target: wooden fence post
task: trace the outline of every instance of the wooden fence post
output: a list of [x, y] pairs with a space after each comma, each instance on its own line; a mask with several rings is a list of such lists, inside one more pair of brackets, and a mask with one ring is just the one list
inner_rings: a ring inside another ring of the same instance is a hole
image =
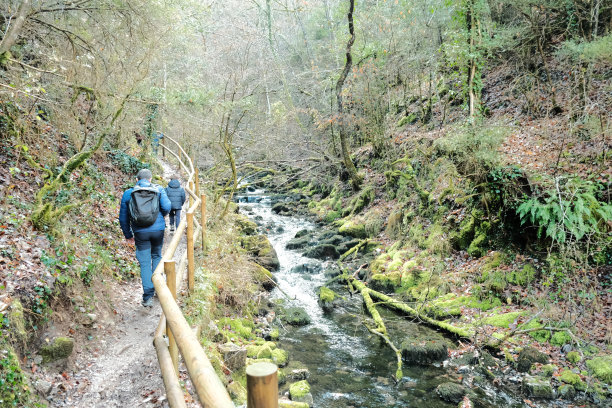
[[195, 286], [194, 272], [195, 270], [194, 249], [194, 213], [191, 211], [187, 211], [187, 247], [188, 269], [188, 284], [189, 292], [192, 294]]
[[247, 408], [278, 408], [278, 387], [277, 372], [278, 368], [275, 364], [266, 362], [250, 364], [246, 369], [247, 381]]
[[[195, 168], [195, 192], [196, 196], [200, 196], [200, 188], [199, 171], [197, 165]], [[195, 167], [195, 164], [194, 165]]]
[[[194, 200], [193, 196], [190, 193], [189, 198], [189, 205], [190, 207], [193, 206]], [[191, 181], [189, 183], [189, 188], [193, 193], [194, 191], [194, 183], [195, 182]]]
[[202, 251], [205, 252], [206, 250], [206, 196], [205, 194], [201, 194], [201, 218], [202, 240]]
[[[166, 275], [166, 279], [167, 285], [176, 301], [176, 274], [175, 261], [171, 261], [164, 261], [164, 270]], [[176, 342], [171, 330], [166, 322], [166, 332], [169, 342], [169, 350], [173, 365], [177, 376], [179, 375], [178, 368], [178, 350]]]

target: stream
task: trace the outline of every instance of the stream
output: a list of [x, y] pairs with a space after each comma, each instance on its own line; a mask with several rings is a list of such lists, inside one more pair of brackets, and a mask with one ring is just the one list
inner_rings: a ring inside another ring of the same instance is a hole
[[[335, 265], [335, 261], [322, 261], [302, 256], [302, 250], [287, 250], [284, 245], [300, 230], [322, 229], [312, 222], [297, 217], [277, 215], [271, 211], [271, 201], [262, 189], [236, 197], [241, 212], [257, 223], [268, 237], [277, 252], [281, 267], [275, 274], [278, 287], [271, 292], [272, 300], [284, 299], [284, 306], [297, 306], [303, 308], [311, 318], [311, 323], [300, 327], [283, 325], [278, 346], [288, 351], [291, 361], [298, 361], [310, 371], [309, 381], [315, 407], [344, 408], [416, 407], [420, 408], [453, 407], [458, 405], [442, 401], [435, 392], [435, 387], [444, 382], [461, 382], [455, 367], [443, 368], [443, 364], [422, 366], [403, 365], [403, 377], [397, 384], [392, 376], [396, 369], [396, 354], [378, 337], [368, 331], [363, 322], [373, 325], [358, 294], [351, 296], [344, 285], [336, 284], [331, 288], [344, 298], [331, 313], [325, 313], [318, 303], [318, 289], [331, 279], [324, 272]], [[409, 337], [442, 337], [439, 333], [425, 326], [414, 323], [383, 308], [378, 308], [385, 322], [391, 339], [399, 346], [402, 339]], [[475, 407], [520, 407], [527, 406], [504, 393], [485, 385], [481, 387], [470, 387], [475, 394], [472, 400]]]

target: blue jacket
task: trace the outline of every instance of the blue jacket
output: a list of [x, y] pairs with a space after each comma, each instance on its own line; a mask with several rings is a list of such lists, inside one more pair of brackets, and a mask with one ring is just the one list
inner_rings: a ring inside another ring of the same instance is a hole
[[[154, 224], [148, 227], [139, 227], [131, 225], [131, 218], [129, 212], [129, 203], [133, 189], [132, 187], [124, 192], [121, 200], [119, 216], [119, 222], [123, 233], [126, 239], [132, 238], [134, 232], [149, 232], [165, 230], [165, 223], [164, 216], [168, 214], [171, 208], [171, 203], [163, 187], [154, 185], [157, 187], [160, 195], [160, 212]], [[142, 187], [147, 187], [153, 185], [146, 180], [139, 180], [136, 184]]]
[[184, 189], [180, 186], [180, 182], [176, 179], [172, 179], [169, 183], [166, 189], [167, 196], [170, 200], [172, 205], [172, 209], [181, 209], [183, 205], [186, 200], [186, 194]]

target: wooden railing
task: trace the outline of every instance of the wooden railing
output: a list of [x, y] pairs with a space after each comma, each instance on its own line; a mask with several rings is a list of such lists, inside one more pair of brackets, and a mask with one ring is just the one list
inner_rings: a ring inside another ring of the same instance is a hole
[[[198, 338], [185, 319], [176, 301], [176, 294], [183, 281], [183, 272], [187, 262], [188, 288], [192, 294], [195, 284], [195, 265], [194, 252], [196, 239], [201, 239], [203, 252], [206, 248], [206, 196], [200, 193], [198, 170], [178, 142], [167, 136], [163, 137], [176, 145], [176, 152], [164, 144], [159, 145], [178, 161], [180, 167], [188, 176], [185, 189], [189, 196], [189, 207], [185, 217], [183, 217], [163, 255], [162, 260], [154, 272], [152, 280], [163, 311], [153, 341], [157, 354], [168, 401], [171, 408], [179, 408], [186, 407], [184, 396], [178, 377], [178, 366], [179, 350], [182, 355], [190, 377], [202, 405], [208, 408], [234, 408], [234, 405], [201, 346]], [[248, 408], [278, 408], [278, 398], [277, 366], [270, 363], [255, 363], [246, 368], [247, 382]], [[181, 255], [177, 269], [174, 257], [185, 229], [187, 238], [187, 250]], [[197, 221], [194, 215], [199, 207], [201, 216], [201, 226]], [[163, 337], [165, 333], [168, 340]], [[165, 280], [162, 271], [166, 276]]]
[[[169, 140], [176, 146], [175, 151], [164, 144], [159, 145], [178, 161], [180, 167], [188, 175], [185, 189], [189, 196], [189, 207], [164, 253], [160, 263], [153, 274], [152, 280], [163, 311], [153, 341], [155, 346], [170, 407], [186, 407], [184, 396], [178, 377], [178, 354], [182, 355], [190, 377], [202, 405], [206, 407], [221, 408], [233, 408], [234, 406], [223, 384], [217, 375], [202, 347], [196, 334], [188, 324], [176, 301], [176, 294], [183, 280], [182, 273], [187, 262], [189, 293], [193, 292], [195, 283], [194, 276], [195, 267], [194, 252], [196, 239], [201, 238], [203, 250], [205, 246], [206, 207], [204, 195], [199, 196], [199, 184], [197, 168], [178, 142], [165, 134], [164, 140]], [[178, 268], [176, 268], [174, 256], [185, 230], [187, 237], [187, 252], [181, 255]], [[201, 226], [193, 215], [199, 208], [201, 212]], [[164, 337], [167, 333], [168, 343]], [[166, 274], [165, 279], [162, 272]]]

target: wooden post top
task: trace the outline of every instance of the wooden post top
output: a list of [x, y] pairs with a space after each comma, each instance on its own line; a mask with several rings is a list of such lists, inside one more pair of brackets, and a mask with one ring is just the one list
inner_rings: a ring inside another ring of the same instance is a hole
[[255, 363], [250, 365], [246, 368], [246, 372], [247, 376], [261, 377], [268, 376], [275, 373], [278, 369], [276, 365], [272, 363], [266, 362], [261, 362], [259, 363]]

